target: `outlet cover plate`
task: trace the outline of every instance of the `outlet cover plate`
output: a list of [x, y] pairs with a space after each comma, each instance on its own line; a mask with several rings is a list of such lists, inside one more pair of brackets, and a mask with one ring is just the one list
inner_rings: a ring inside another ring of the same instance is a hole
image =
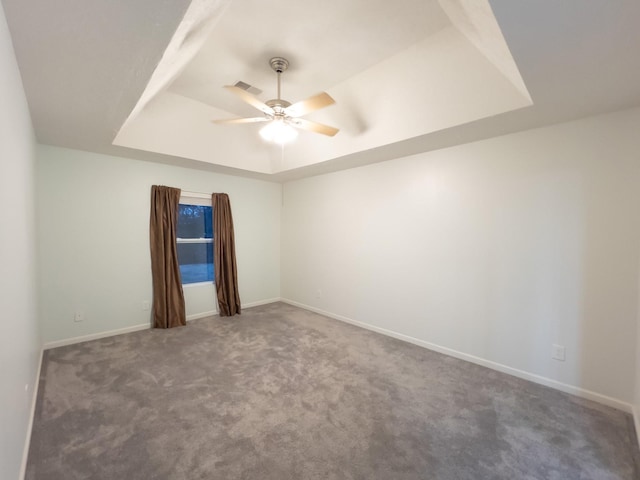
[[561, 345], [553, 344], [552, 347], [552, 358], [559, 361], [565, 361], [566, 359], [566, 351], [565, 347]]

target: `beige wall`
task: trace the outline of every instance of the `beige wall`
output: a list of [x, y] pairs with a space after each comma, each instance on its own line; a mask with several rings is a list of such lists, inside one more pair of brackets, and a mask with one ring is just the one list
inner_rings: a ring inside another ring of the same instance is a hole
[[[282, 236], [282, 297], [346, 319], [359, 322], [474, 360], [572, 391], [593, 392], [601, 400], [629, 409], [634, 397], [638, 295], [640, 160], [640, 108], [502, 137], [285, 184]], [[551, 359], [553, 343], [566, 347], [566, 362]]]
[[[152, 300], [152, 289], [149, 252], [149, 215], [151, 186], [157, 184], [173, 186], [186, 191], [203, 193], [224, 192], [229, 194], [234, 218], [240, 294], [244, 305], [280, 297], [280, 231], [281, 185], [274, 183], [47, 146], [39, 146], [37, 150], [37, 187], [40, 269], [40, 297], [42, 305], [42, 330], [45, 343], [149, 324], [150, 312], [142, 309], [143, 302]], [[186, 287], [185, 292], [187, 315], [192, 317], [215, 310], [213, 285], [201, 287]], [[81, 310], [86, 318], [81, 322], [74, 322], [74, 313]]]
[[19, 477], [38, 365], [39, 353], [39, 338], [37, 320], [34, 191], [33, 185], [34, 139], [29, 112], [3, 10], [0, 4], [0, 309], [3, 329], [0, 340], [0, 479], [14, 480]]
[[635, 427], [639, 445], [640, 445], [640, 263], [639, 266], [639, 279], [638, 302], [637, 329], [636, 327], [636, 361], [635, 365], [636, 369], [635, 374], [635, 390], [633, 408]]
[[[225, 191], [231, 195], [236, 223], [243, 304], [281, 297], [298, 303], [453, 354], [576, 393], [583, 393], [621, 408], [640, 405], [640, 372], [636, 371], [638, 335], [638, 276], [640, 229], [637, 220], [640, 139], [634, 134], [640, 122], [640, 109], [633, 109], [285, 184], [270, 183], [45, 146], [38, 147], [37, 155], [42, 321], [45, 343], [147, 324], [148, 316], [140, 304], [151, 299], [148, 252], [148, 203], [151, 184], [165, 184], [196, 192]], [[186, 290], [188, 316], [212, 309], [212, 293], [204, 287]], [[553, 343], [566, 347], [566, 362], [551, 359]], [[76, 309], [85, 312], [84, 322], [72, 322]]]

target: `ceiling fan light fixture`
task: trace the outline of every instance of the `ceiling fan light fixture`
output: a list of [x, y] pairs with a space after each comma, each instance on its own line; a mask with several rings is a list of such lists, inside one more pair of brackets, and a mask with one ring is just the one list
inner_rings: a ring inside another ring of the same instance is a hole
[[339, 129], [301, 118], [300, 117], [335, 103], [334, 99], [325, 91], [293, 104], [281, 98], [281, 74], [289, 67], [289, 62], [281, 57], [272, 57], [270, 61], [270, 66], [277, 76], [277, 98], [263, 102], [250, 93], [247, 87], [253, 88], [243, 82], [239, 82], [232, 86], [228, 84], [225, 88], [253, 107], [262, 112], [263, 116], [259, 117], [212, 120], [217, 124], [240, 124], [262, 122], [269, 122], [260, 132], [261, 137], [267, 141], [282, 144], [289, 142], [297, 137], [297, 128], [332, 137], [338, 133]]
[[286, 123], [281, 119], [275, 119], [266, 125], [260, 130], [260, 135], [264, 140], [282, 145], [291, 141], [297, 137], [298, 133], [296, 129], [290, 125]]

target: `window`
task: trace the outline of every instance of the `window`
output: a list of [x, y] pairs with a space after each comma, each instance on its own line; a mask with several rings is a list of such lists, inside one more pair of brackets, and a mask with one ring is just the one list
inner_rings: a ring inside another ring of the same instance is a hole
[[183, 196], [180, 200], [178, 216], [177, 237], [177, 246], [178, 260], [183, 284], [190, 284], [210, 282], [214, 282], [213, 246], [212, 209], [210, 199]]

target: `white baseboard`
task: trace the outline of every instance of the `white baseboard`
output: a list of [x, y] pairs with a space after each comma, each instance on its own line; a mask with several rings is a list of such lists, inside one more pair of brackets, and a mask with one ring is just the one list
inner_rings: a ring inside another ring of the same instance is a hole
[[20, 480], [24, 480], [26, 473], [26, 469], [34, 420], [39, 388], [44, 349], [40, 349], [39, 359], [35, 379], [33, 385], [33, 390], [31, 402], [29, 419], [27, 429], [19, 477]]
[[246, 304], [242, 304], [242, 308], [245, 309], [252, 308], [258, 306], [274, 303], [282, 301], [283, 300], [279, 297], [269, 299], [252, 302]]
[[218, 315], [218, 311], [207, 311], [209, 312], [205, 312], [189, 315], [186, 316], [186, 321], [188, 322], [194, 320], [208, 317]]
[[[412, 337], [336, 314], [291, 300], [283, 298], [270, 299], [243, 304], [242, 309], [278, 302], [282, 302], [301, 308], [347, 323], [410, 343], [425, 348], [508, 374], [606, 405], [632, 414], [637, 438], [640, 446], [640, 410], [628, 403], [597, 393], [566, 384], [544, 377], [441, 346]], [[38, 392], [44, 350], [48, 349], [121, 334], [149, 329], [151, 325], [143, 324], [131, 327], [46, 343], [41, 350], [33, 391], [30, 415], [23, 454], [19, 479], [23, 480], [25, 476]], [[187, 316], [187, 321], [219, 314], [215, 311]]]
[[[241, 305], [241, 309], [249, 309], [254, 307], [272, 303], [279, 302], [281, 299], [279, 297], [247, 303]], [[219, 315], [219, 313], [216, 309], [216, 311], [212, 311], [189, 315], [185, 318], [188, 321]]]
[[[134, 332], [149, 329], [151, 328], [150, 324], [146, 323], [128, 327], [81, 336], [48, 342], [43, 345], [44, 350], [70, 345], [103, 338]], [[281, 301], [280, 297], [268, 299], [242, 304], [242, 309], [247, 309], [258, 306]], [[202, 318], [219, 315], [218, 311], [208, 311], [186, 316], [186, 320], [190, 321]]]
[[[281, 301], [328, 317], [420, 346], [425, 348], [524, 379], [584, 398], [633, 414], [636, 428], [636, 432], [640, 440], [640, 414], [634, 410], [631, 404], [608, 396], [567, 384], [542, 376], [521, 370], [445, 347], [396, 332], [355, 320], [314, 307], [288, 299], [278, 297], [244, 304], [241, 308], [246, 309], [258, 306]], [[43, 345], [44, 350], [122, 334], [149, 329], [149, 323], [135, 326], [50, 342]], [[187, 316], [187, 321], [219, 314], [215, 310]]]
[[[508, 366], [425, 341], [406, 335], [342, 316], [291, 300], [283, 298], [279, 301], [301, 308], [369, 330], [417, 345], [421, 347], [457, 358], [542, 385], [546, 386], [609, 406], [628, 413], [633, 413], [633, 408], [631, 404], [608, 396], [567, 384], [545, 377], [514, 368]], [[636, 430], [638, 433], [638, 419], [636, 415]]]
[[43, 345], [43, 349], [46, 350], [53, 348], [70, 345], [103, 338], [149, 329], [150, 327], [149, 323], [145, 323], [129, 327], [107, 331], [81, 336], [49, 342], [48, 342]]

